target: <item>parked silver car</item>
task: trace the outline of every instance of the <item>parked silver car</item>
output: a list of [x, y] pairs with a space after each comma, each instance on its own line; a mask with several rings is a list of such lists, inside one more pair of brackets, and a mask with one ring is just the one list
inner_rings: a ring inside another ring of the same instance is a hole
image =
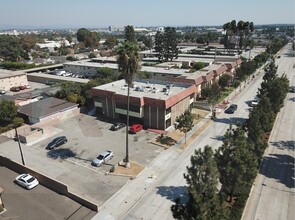
[[104, 163], [105, 163], [111, 159], [112, 159], [114, 155], [112, 151], [108, 150], [104, 152], [103, 152], [96, 157], [92, 162], [91, 164], [94, 166], [100, 166]]

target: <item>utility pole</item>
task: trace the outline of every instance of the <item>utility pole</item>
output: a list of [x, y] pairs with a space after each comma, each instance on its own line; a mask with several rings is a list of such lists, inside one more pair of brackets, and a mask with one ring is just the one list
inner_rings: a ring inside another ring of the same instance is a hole
[[18, 131], [17, 133], [17, 129], [15, 126], [15, 131], [17, 140], [18, 142], [20, 153], [21, 155], [22, 163], [25, 167], [25, 162], [22, 150], [21, 145], [19, 138]]

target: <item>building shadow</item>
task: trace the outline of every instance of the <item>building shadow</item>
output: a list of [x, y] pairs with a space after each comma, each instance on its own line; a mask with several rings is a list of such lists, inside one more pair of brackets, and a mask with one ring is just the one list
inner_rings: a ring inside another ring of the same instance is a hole
[[259, 171], [260, 174], [265, 176], [265, 177], [274, 179], [289, 188], [294, 188], [294, 174], [295, 170], [294, 165], [294, 157], [284, 154], [271, 154], [266, 157], [264, 157], [263, 161], [262, 161], [260, 170]]
[[185, 186], [161, 186], [157, 187], [157, 192], [155, 192], [165, 198], [174, 202], [177, 197], [178, 199], [178, 196], [181, 200], [181, 202], [186, 203], [187, 199], [188, 201], [187, 194], [187, 187]]

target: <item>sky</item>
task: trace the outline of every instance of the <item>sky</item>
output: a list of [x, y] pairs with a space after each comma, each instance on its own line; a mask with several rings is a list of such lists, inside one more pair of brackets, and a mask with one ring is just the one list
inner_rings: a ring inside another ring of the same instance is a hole
[[255, 24], [295, 24], [295, 0], [123, 0], [108, 0], [104, 1], [100, 0], [18, 0], [0, 0], [0, 28], [19, 28], [24, 27], [47, 28], [65, 28], [70, 27], [80, 28], [82, 27], [89, 28], [115, 26], [116, 27], [131, 25], [135, 27], [160, 26], [208, 26], [221, 25], [232, 20], [240, 20], [252, 22]]

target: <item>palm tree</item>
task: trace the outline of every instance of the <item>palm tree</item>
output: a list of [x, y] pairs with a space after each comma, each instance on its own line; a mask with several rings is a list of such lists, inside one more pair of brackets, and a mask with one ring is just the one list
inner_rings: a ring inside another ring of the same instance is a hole
[[130, 167], [129, 161], [128, 146], [128, 138], [129, 116], [129, 112], [130, 90], [130, 86], [131, 86], [134, 79], [135, 75], [140, 68], [140, 62], [139, 49], [136, 43], [130, 42], [125, 42], [123, 45], [118, 48], [117, 55], [117, 61], [119, 72], [122, 72], [122, 76], [127, 84], [127, 112], [126, 133], [126, 155], [125, 162], [126, 167]]

